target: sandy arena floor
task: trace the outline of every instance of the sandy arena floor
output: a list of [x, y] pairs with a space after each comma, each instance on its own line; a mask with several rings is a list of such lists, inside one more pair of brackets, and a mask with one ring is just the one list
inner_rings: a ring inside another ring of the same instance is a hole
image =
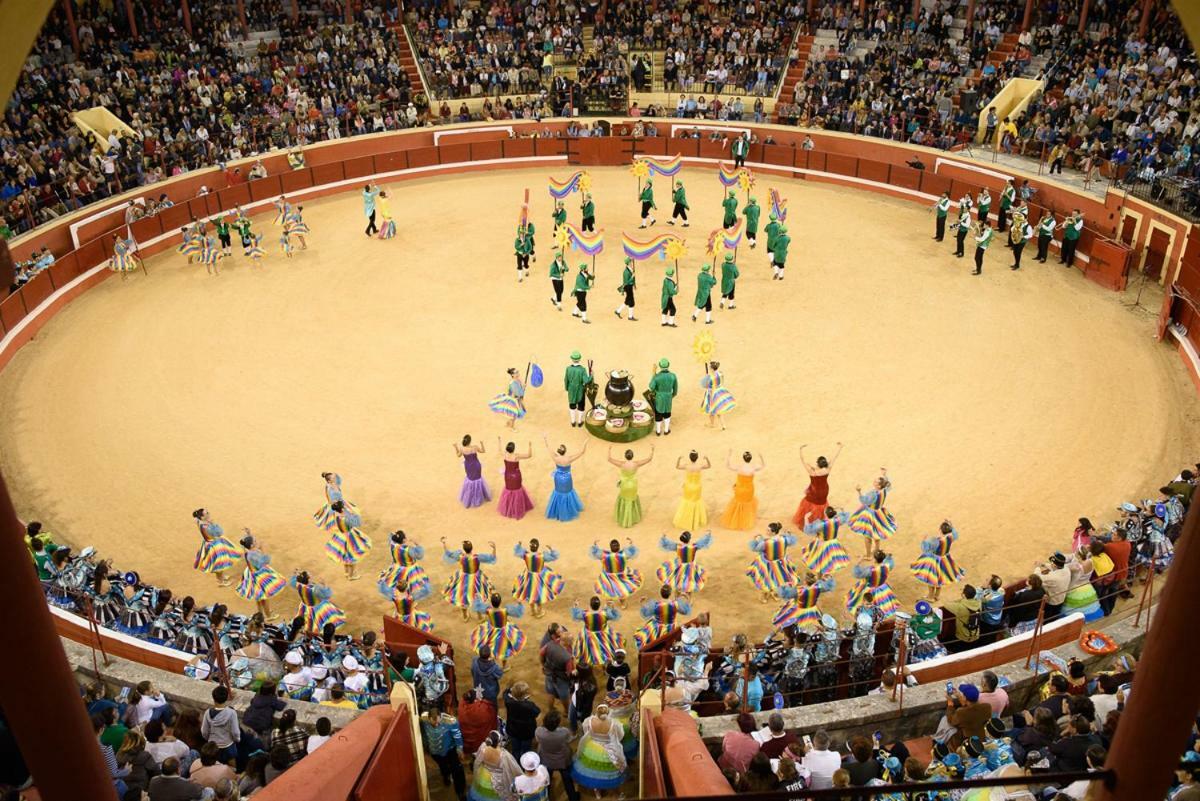
[[[905, 604], [921, 595], [906, 566], [944, 516], [963, 532], [955, 553], [971, 581], [1019, 576], [1065, 541], [1080, 514], [1105, 522], [1119, 500], [1148, 494], [1196, 454], [1198, 400], [1173, 349], [1153, 343], [1150, 317], [1123, 309], [1119, 298], [1054, 263], [1008, 271], [1008, 250], [993, 247], [981, 278], [970, 277], [971, 260], [952, 258], [952, 242], [932, 243], [932, 215], [912, 204], [832, 186], [760, 177], [756, 193], [763, 206], [772, 185], [790, 200], [793, 245], [786, 282], [772, 282], [765, 251], [741, 249], [737, 311], [716, 312], [718, 355], [739, 405], [725, 433], [708, 429], [698, 408], [702, 370], [691, 354], [695, 326], [687, 316], [706, 234], [720, 223], [719, 186], [713, 171], [684, 171], [693, 209], [677, 330], [658, 326], [657, 304], [663, 261], [641, 267], [638, 323], [614, 319], [621, 262], [620, 234], [637, 226], [634, 180], [624, 167], [592, 170], [599, 224], [607, 233], [589, 327], [549, 304], [550, 208], [542, 169], [440, 178], [396, 184], [392, 206], [406, 226], [395, 241], [367, 240], [358, 193], [305, 204], [312, 245], [288, 262], [274, 247], [258, 270], [236, 255], [214, 279], [172, 252], [150, 260], [150, 275], [107, 281], [60, 313], [0, 376], [0, 463], [24, 519], [38, 518], [67, 542], [91, 545], [153, 583], [242, 610], [251, 606], [190, 567], [199, 540], [190, 512], [204, 505], [231, 535], [248, 526], [263, 539], [282, 573], [306, 567], [327, 580], [359, 631], [390, 609], [370, 580], [387, 564], [386, 532], [401, 526], [429, 551], [425, 566], [437, 585], [448, 575], [437, 540], [495, 542], [501, 558], [489, 575], [506, 593], [519, 567], [512, 545], [533, 536], [561, 550], [568, 590], [541, 621], [522, 622], [534, 639], [552, 619], [567, 623], [570, 600], [589, 597], [597, 566], [585, 553], [592, 540], [632, 534], [650, 593], [682, 482], [674, 460], [694, 447], [714, 460], [703, 487], [713, 522], [733, 493], [725, 455], [747, 449], [766, 455], [758, 485], [761, 525], [791, 517], [807, 483], [796, 448], [809, 442], [811, 458], [846, 443], [832, 478], [832, 502], [854, 509], [856, 484], [868, 485], [883, 464], [894, 479], [896, 590]], [[640, 394], [656, 359], [669, 356], [682, 381], [672, 436], [638, 443], [639, 455], [656, 446], [656, 459], [640, 475], [646, 520], [628, 533], [614, 526], [616, 469], [604, 462], [606, 444], [594, 439], [574, 471], [586, 512], [569, 525], [543, 519], [552, 468], [540, 435], [576, 448], [589, 437], [568, 425], [561, 374], [576, 347], [602, 370], [629, 368]], [[500, 518], [494, 504], [466, 511], [456, 502], [463, 471], [451, 446], [466, 432], [486, 443], [485, 471], [496, 493], [502, 485], [496, 442], [508, 433], [485, 403], [505, 386], [505, 368], [540, 361], [548, 383], [531, 394], [516, 440], [536, 449], [524, 472], [538, 510], [521, 522]], [[697, 607], [712, 610], [719, 643], [738, 631], [764, 635], [774, 608], [761, 607], [745, 574], [751, 533], [714, 529], [715, 546], [702, 554], [711, 576]], [[375, 543], [354, 585], [326, 557], [310, 515], [322, 504], [322, 470], [340, 471]], [[516, 283], [511, 248], [517, 208], [523, 188], [530, 187], [539, 234], [533, 282]], [[424, 603], [441, 632], [463, 647], [470, 628], [437, 595]], [[533, 679], [537, 669], [532, 647], [512, 663], [516, 674]], [[824, 610], [838, 614], [849, 577], [844, 571]], [[669, 212], [667, 181], [659, 179], [659, 233]], [[628, 637], [640, 622], [632, 607], [619, 624]], [[274, 239], [269, 213], [255, 222]], [[578, 195], [567, 206], [578, 223]], [[290, 590], [277, 605], [291, 611]]]

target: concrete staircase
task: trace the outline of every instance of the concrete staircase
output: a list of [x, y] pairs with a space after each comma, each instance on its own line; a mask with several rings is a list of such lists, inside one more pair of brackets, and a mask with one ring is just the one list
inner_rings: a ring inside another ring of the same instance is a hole
[[1003, 36], [1001, 40], [986, 58], [986, 62], [998, 66], [1012, 59], [1018, 46], [1018, 33], [1008, 33]]
[[796, 51], [783, 78], [778, 100], [783, 103], [791, 103], [796, 85], [803, 81], [809, 61], [812, 56], [815, 37], [811, 35], [800, 35], [796, 43]]
[[277, 43], [281, 40], [281, 35], [277, 29], [250, 32], [246, 38], [233, 40], [229, 43], [229, 48], [242, 55], [246, 55], [256, 53], [260, 44], [264, 42], [268, 44]]
[[405, 25], [397, 25], [392, 27], [397, 37], [397, 50], [402, 70], [407, 76], [414, 90], [419, 90], [432, 99], [428, 88], [424, 83], [418, 64], [417, 57], [414, 50]]

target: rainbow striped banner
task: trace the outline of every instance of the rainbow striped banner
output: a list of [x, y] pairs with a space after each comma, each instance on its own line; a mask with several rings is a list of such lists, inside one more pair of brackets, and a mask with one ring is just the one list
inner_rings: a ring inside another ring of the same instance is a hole
[[643, 157], [641, 160], [645, 162], [651, 173], [656, 173], [663, 176], [671, 177], [677, 174], [682, 167], [682, 156], [678, 154], [669, 159], [658, 159], [651, 157]]
[[730, 250], [736, 249], [740, 244], [742, 240], [744, 232], [744, 219], [739, 219], [735, 225], [730, 229], [720, 229], [720, 236], [725, 249]]
[[625, 254], [637, 261], [649, 259], [656, 254], [665, 260], [667, 246], [673, 242], [683, 243], [681, 239], [673, 234], [662, 234], [647, 242], [636, 240], [623, 233], [622, 238], [623, 249]]
[[770, 200], [770, 212], [775, 214], [778, 221], [782, 222], [786, 220], [787, 213], [786, 200], [781, 198], [777, 190], [773, 188], [769, 190]]
[[730, 187], [738, 183], [743, 168], [734, 167], [723, 162], [719, 162], [718, 166], [719, 168], [718, 177], [723, 186]]
[[584, 171], [578, 171], [573, 174], [565, 181], [560, 182], [552, 177], [549, 178], [548, 192], [555, 200], [561, 200], [573, 192], [578, 191], [580, 187], [580, 182], [584, 175]]
[[603, 232], [583, 232], [571, 223], [566, 223], [565, 226], [572, 248], [579, 250], [590, 256], [597, 256], [604, 249], [604, 237]]

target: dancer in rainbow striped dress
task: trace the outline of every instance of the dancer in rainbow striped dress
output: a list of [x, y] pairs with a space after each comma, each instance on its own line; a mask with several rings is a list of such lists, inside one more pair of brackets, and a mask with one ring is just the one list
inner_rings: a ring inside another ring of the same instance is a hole
[[291, 211], [291, 205], [283, 194], [281, 195], [272, 202], [276, 210], [276, 214], [273, 220], [273, 224], [283, 224], [287, 219]]
[[247, 527], [244, 531], [246, 535], [240, 542], [244, 552], [245, 566], [241, 581], [235, 591], [242, 598], [254, 601], [264, 620], [269, 622], [278, 618], [279, 614], [272, 614], [268, 600], [280, 592], [287, 586], [287, 581], [274, 569], [270, 565], [270, 556], [263, 551], [261, 542], [252, 536], [250, 531]]
[[898, 601], [888, 581], [891, 572], [894, 568], [894, 559], [882, 551], [876, 551], [871, 559], [862, 559], [853, 569], [853, 574], [857, 580], [847, 594], [846, 610], [852, 613], [865, 603], [874, 603], [879, 613], [879, 619], [883, 620], [894, 616], [899, 609]]
[[227, 574], [234, 566], [241, 555], [235, 546], [225, 537], [221, 526], [212, 521], [207, 509], [201, 508], [193, 511], [193, 516], [198, 526], [202, 539], [202, 543], [195, 556], [194, 569], [215, 575], [219, 586], [224, 587], [231, 585], [233, 581]]
[[358, 514], [346, 510], [344, 501], [339, 500], [330, 505], [335, 515], [335, 527], [325, 545], [326, 555], [333, 561], [343, 566], [347, 579], [353, 581], [360, 579], [356, 572], [358, 562], [371, 550], [371, 539], [358, 528], [363, 522]]
[[443, 560], [451, 564], [457, 564], [458, 568], [449, 578], [443, 588], [443, 597], [452, 605], [460, 609], [464, 620], [468, 619], [468, 613], [476, 604], [491, 596], [493, 592], [492, 586], [486, 575], [482, 572], [481, 565], [496, 563], [496, 547], [494, 542], [488, 542], [492, 552], [488, 554], [475, 554], [473, 542], [464, 539], [461, 549], [451, 550], [446, 547], [446, 541], [444, 537], [440, 539], [444, 549]]
[[141, 262], [136, 253], [136, 243], [132, 237], [124, 239], [114, 234], [112, 247], [113, 251], [110, 261], [110, 270], [121, 273], [124, 280], [128, 272], [141, 268]]
[[713, 428], [719, 423], [722, 430], [725, 430], [724, 415], [736, 409], [736, 401], [733, 395], [724, 385], [724, 379], [719, 370], [719, 363], [711, 360], [706, 367], [706, 374], [701, 380], [701, 387], [704, 391], [700, 404], [701, 408], [709, 418], [708, 427]]
[[640, 650], [647, 644], [669, 633], [678, 627], [678, 619], [680, 615], [687, 615], [691, 613], [691, 607], [687, 600], [680, 598], [675, 600], [671, 599], [671, 587], [665, 584], [660, 590], [660, 599], [643, 603], [639, 611], [646, 622], [636, 631], [634, 636], [636, 647]]
[[643, 580], [640, 570], [630, 567], [629, 561], [637, 556], [638, 550], [633, 544], [631, 539], [627, 538], [627, 546], [622, 549], [619, 540], [610, 540], [608, 552], [603, 551], [595, 541], [590, 551], [591, 557], [602, 562], [600, 574], [595, 584], [594, 591], [605, 599], [617, 600], [623, 609], [626, 605], [626, 599], [634, 594], [641, 587]]
[[391, 601], [393, 591], [400, 582], [405, 583], [409, 592], [416, 601], [429, 595], [431, 591], [429, 578], [417, 562], [424, 558], [424, 550], [419, 544], [408, 542], [405, 531], [397, 530], [390, 535], [389, 546], [392, 563], [380, 575], [378, 583], [381, 594]]
[[820, 632], [822, 612], [818, 607], [818, 602], [821, 595], [834, 589], [834, 581], [831, 577], [819, 575], [810, 571], [806, 577], [804, 585], [784, 587], [779, 594], [786, 600], [774, 617], [772, 623], [777, 631], [794, 626], [797, 630], [810, 634]]
[[610, 628], [608, 623], [619, 619], [619, 612], [612, 606], [602, 608], [600, 596], [593, 596], [590, 600], [588, 609], [584, 610], [577, 603], [573, 605], [570, 613], [573, 620], [579, 621], [583, 624], [575, 649], [575, 655], [580, 664], [597, 666], [605, 664], [613, 659], [617, 650], [622, 650], [624, 646], [622, 636]]
[[921, 544], [922, 555], [910, 564], [915, 579], [928, 587], [928, 600], [935, 602], [939, 599], [941, 589], [947, 584], [956, 582], [964, 576], [966, 571], [959, 567], [950, 552], [953, 543], [960, 535], [950, 521], [944, 520], [940, 526], [940, 534], [923, 540]]
[[548, 563], [559, 559], [559, 553], [549, 546], [542, 552], [538, 538], [530, 539], [528, 551], [519, 541], [515, 546], [514, 555], [523, 560], [524, 570], [514, 581], [512, 588], [512, 595], [518, 602], [529, 604], [533, 618], [539, 618], [544, 615], [543, 606], [562, 593], [565, 583], [562, 576], [548, 567]]
[[294, 236], [300, 241], [301, 249], [307, 250], [306, 236], [311, 231], [302, 218], [303, 206], [296, 206], [291, 208], [287, 215], [284, 218], [284, 228], [285, 236]]
[[803, 532], [813, 538], [806, 546], [802, 554], [802, 559], [808, 568], [821, 576], [829, 575], [849, 565], [851, 559], [839, 540], [840, 530], [848, 523], [849, 515], [827, 506], [824, 519], [806, 521]]
[[[475, 754], [472, 776], [472, 782], [467, 792], [467, 801], [518, 801], [518, 796], [513, 787], [514, 780], [523, 773], [513, 754], [501, 747], [501, 734], [497, 731], [491, 731]], [[431, 720], [436, 720], [440, 714], [436, 707], [428, 710]], [[458, 759], [452, 748], [449, 758]]]
[[870, 557], [882, 544], [897, 532], [896, 520], [886, 509], [887, 496], [892, 485], [888, 477], [886, 468], [881, 468], [881, 475], [874, 481], [872, 489], [864, 494], [859, 486], [855, 488], [859, 493], [861, 506], [849, 519], [848, 524], [853, 531], [863, 536], [866, 556]]
[[314, 521], [319, 528], [330, 532], [335, 526], [335, 514], [332, 509], [332, 504], [339, 501], [343, 502], [344, 507], [347, 511], [361, 516], [361, 512], [355, 504], [345, 499], [342, 493], [342, 477], [338, 474], [324, 471], [321, 475], [325, 483], [324, 489], [326, 497], [326, 504], [313, 515]]
[[410, 592], [406, 582], [400, 579], [390, 591], [390, 599], [393, 603], [398, 617], [404, 624], [427, 633], [434, 631], [434, 625], [429, 614], [416, 608], [416, 600]]
[[308, 572], [302, 571], [292, 576], [288, 584], [296, 590], [299, 601], [297, 616], [302, 619], [304, 632], [311, 635], [320, 634], [326, 625], [332, 625], [335, 629], [340, 627], [346, 623], [346, 617], [343, 611], [331, 602], [332, 592], [329, 587], [311, 580]]
[[487, 604], [478, 600], [473, 607], [473, 611], [482, 616], [483, 621], [471, 634], [472, 651], [478, 652], [480, 645], [488, 644], [493, 656], [503, 669], [507, 661], [518, 654], [525, 646], [526, 636], [516, 624], [510, 622], [510, 618], [521, 618], [525, 612], [521, 603], [503, 605], [500, 593], [492, 593]]
[[219, 261], [222, 256], [220, 247], [216, 239], [212, 236], [204, 235], [201, 240], [201, 247], [199, 255], [199, 262], [204, 265], [208, 274], [213, 275], [219, 275]]
[[265, 255], [264, 249], [262, 246], [263, 234], [253, 234], [251, 241], [251, 245], [246, 249], [245, 254], [255, 262], [260, 262]]
[[193, 263], [193, 259], [201, 253], [204, 236], [204, 231], [202, 225], [193, 220], [191, 225], [186, 225], [181, 228], [182, 240], [177, 249], [178, 254], [187, 256], [189, 266]]
[[710, 546], [712, 541], [711, 530], [693, 544], [690, 531], [681, 533], [677, 544], [664, 535], [660, 537], [659, 545], [662, 550], [675, 553], [675, 557], [661, 564], [655, 575], [661, 583], [672, 588], [682, 599], [688, 599], [692, 593], [700, 591], [706, 582], [706, 570], [696, 560], [697, 552]]
[[787, 557], [787, 549], [797, 543], [796, 536], [782, 530], [782, 525], [776, 521], [768, 525], [769, 537], [758, 535], [750, 542], [750, 547], [757, 555], [746, 573], [756, 588], [762, 593], [761, 602], [766, 603], [778, 596], [783, 588], [795, 582], [796, 568]]

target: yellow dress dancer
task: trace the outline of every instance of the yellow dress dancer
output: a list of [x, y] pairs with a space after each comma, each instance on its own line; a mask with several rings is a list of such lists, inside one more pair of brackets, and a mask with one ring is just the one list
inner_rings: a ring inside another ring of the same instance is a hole
[[687, 471], [683, 486], [683, 496], [674, 515], [673, 522], [676, 528], [690, 531], [701, 530], [707, 526], [707, 512], [702, 496], [702, 471], [712, 466], [706, 456], [701, 463], [698, 452], [690, 451], [687, 465], [681, 456], [677, 463], [677, 469]]
[[749, 530], [755, 528], [758, 506], [754, 486], [754, 478], [756, 473], [765, 467], [765, 461], [760, 454], [758, 465], [752, 465], [753, 455], [747, 451], [742, 454], [743, 465], [737, 466], [733, 464], [731, 451], [727, 458], [727, 466], [737, 474], [734, 486], [734, 494], [721, 516], [720, 523], [722, 527], [735, 530]]

